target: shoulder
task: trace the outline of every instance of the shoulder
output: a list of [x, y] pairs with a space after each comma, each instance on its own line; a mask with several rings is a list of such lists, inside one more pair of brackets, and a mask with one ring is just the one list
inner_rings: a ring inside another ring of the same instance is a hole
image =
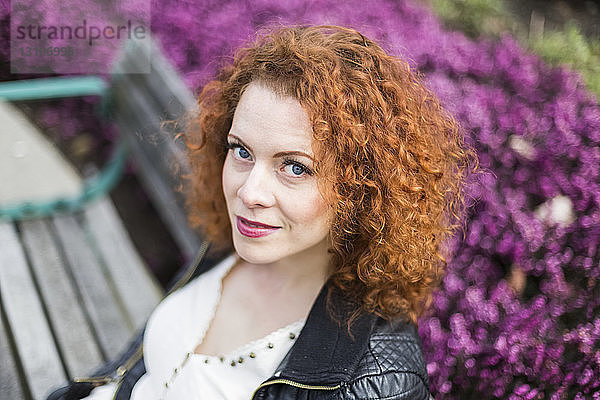
[[376, 324], [370, 337], [368, 347], [363, 354], [356, 370], [353, 378], [344, 389], [344, 398], [358, 398], [411, 399], [428, 399], [430, 395], [428, 378], [421, 347], [421, 342], [415, 325], [407, 322], [390, 322], [379, 319]]

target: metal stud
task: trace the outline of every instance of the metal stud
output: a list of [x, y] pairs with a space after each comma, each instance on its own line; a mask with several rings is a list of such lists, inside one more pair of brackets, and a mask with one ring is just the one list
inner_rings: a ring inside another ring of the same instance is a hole
[[294, 333], [290, 333], [289, 336], [289, 338], [293, 340], [294, 338], [295, 340], [296, 335]]
[[233, 366], [237, 365], [236, 364], [236, 362], [235, 361], [231, 361], [230, 365]]
[[255, 358], [256, 356], [257, 355], [253, 352], [252, 351], [249, 355], [250, 358]]
[[268, 343], [268, 348], [271, 349], [274, 347], [273, 343]]
[[224, 357], [222, 356], [220, 356], [219, 359], [221, 362], [224, 362]]
[[238, 363], [242, 363], [244, 359], [241, 357], [238, 358]]
[[209, 359], [208, 358], [204, 360], [204, 363], [207, 364], [209, 363]]

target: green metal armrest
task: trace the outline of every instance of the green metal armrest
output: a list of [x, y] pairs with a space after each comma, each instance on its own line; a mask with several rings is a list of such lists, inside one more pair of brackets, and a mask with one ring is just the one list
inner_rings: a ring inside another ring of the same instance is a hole
[[[95, 175], [84, 180], [82, 191], [74, 196], [56, 198], [48, 201], [38, 202], [28, 202], [0, 207], [0, 219], [14, 220], [49, 216], [57, 212], [72, 212], [82, 209], [86, 203], [107, 193], [114, 187], [122, 175], [128, 152], [125, 140], [119, 139], [115, 145], [111, 157], [103, 168]], [[101, 114], [106, 109], [107, 95], [110, 86], [105, 80], [98, 76], [76, 76], [74, 77], [56, 77], [4, 82], [0, 82], [0, 99], [8, 101], [16, 101], [83, 96], [101, 96]]]

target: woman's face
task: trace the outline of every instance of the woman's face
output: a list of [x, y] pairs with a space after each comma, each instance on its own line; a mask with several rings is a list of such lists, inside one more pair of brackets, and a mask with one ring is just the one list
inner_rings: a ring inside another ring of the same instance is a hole
[[314, 256], [326, 251], [331, 214], [317, 187], [317, 181], [313, 171], [312, 148], [312, 128], [307, 114], [295, 98], [280, 96], [259, 82], [252, 82], [241, 96], [233, 118], [231, 129], [226, 139], [229, 149], [224, 163], [222, 179], [223, 189], [232, 229], [233, 241], [237, 253], [246, 261], [259, 264], [275, 262], [296, 255]]

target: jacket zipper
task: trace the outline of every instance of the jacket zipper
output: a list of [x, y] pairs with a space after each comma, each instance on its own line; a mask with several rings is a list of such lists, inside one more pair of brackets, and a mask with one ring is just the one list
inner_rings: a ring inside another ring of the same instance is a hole
[[141, 358], [143, 354], [143, 341], [138, 347], [135, 352], [133, 356], [128, 359], [125, 363], [117, 368], [117, 378], [118, 382], [112, 397], [112, 400], [115, 400], [118, 393], [123, 382], [123, 378], [126, 372], [136, 364]]
[[[118, 383], [113, 395], [112, 400], [115, 400], [122, 384], [125, 373], [137, 363], [143, 354], [143, 341], [137, 348], [134, 354], [116, 369], [116, 376], [85, 377], [75, 378], [72, 380], [77, 383], [90, 383], [99, 384], [96, 386], [101, 386], [110, 383], [118, 382]], [[205, 255], [209, 245], [209, 241], [203, 241], [201, 245], [197, 256], [194, 262], [195, 266], [189, 269], [183, 277], [179, 279], [163, 298], [185, 285], [191, 278]]]
[[258, 386], [252, 394], [251, 399], [253, 399], [257, 393], [261, 388], [275, 384], [279, 384], [279, 383], [303, 389], [316, 390], [336, 390], [341, 388], [341, 384], [331, 386], [321, 385], [311, 385], [299, 383], [288, 379], [275, 379], [273, 380], [267, 381]]
[[123, 364], [117, 368], [116, 372], [116, 376], [85, 377], [81, 378], [74, 378], [73, 381], [77, 383], [89, 383], [98, 384], [94, 386], [102, 386], [109, 383], [113, 383], [118, 382], [117, 386], [114, 392], [112, 399], [114, 400], [123, 381], [123, 377], [126, 372], [140, 359], [143, 353], [143, 346], [139, 345], [136, 350], [134, 354]]
[[115, 378], [114, 378], [110, 376], [98, 376], [100, 377], [95, 377], [93, 378], [89, 377], [75, 378], [72, 380], [76, 383], [97, 383], [99, 387], [100, 386], [115, 381]]
[[201, 245], [195, 260], [194, 261], [194, 267], [189, 269], [183, 277], [179, 279], [171, 289], [165, 295], [165, 297], [175, 291], [179, 289], [187, 283], [192, 277], [195, 272], [198, 268], [201, 262], [205, 256], [209, 245], [209, 241], [202, 241]]

